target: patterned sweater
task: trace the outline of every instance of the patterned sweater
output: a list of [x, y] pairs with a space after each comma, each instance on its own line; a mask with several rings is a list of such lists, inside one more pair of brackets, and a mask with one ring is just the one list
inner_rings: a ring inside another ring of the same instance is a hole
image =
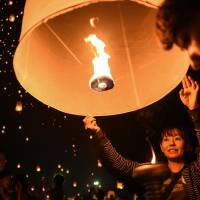
[[[98, 136], [99, 143], [104, 156], [109, 163], [112, 167], [114, 169], [118, 171], [127, 176], [131, 176], [134, 172], [135, 167], [139, 166], [141, 163], [126, 159], [118, 153], [107, 138], [103, 132]], [[197, 159], [193, 162], [186, 166], [182, 172], [182, 176], [183, 176], [186, 183], [185, 186], [185, 190], [187, 194], [188, 198], [188, 200], [200, 200], [200, 152], [198, 151]], [[195, 128], [196, 133], [199, 144], [200, 144], [200, 109], [194, 109], [196, 110], [188, 111]]]

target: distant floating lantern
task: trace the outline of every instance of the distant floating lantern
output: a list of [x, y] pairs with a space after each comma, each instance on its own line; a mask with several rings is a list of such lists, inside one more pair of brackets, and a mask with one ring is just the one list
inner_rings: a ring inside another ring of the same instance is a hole
[[99, 181], [97, 180], [93, 182], [93, 185], [98, 186], [99, 185]]
[[19, 169], [21, 168], [21, 164], [19, 162], [17, 165], [18, 170]]
[[80, 196], [80, 193], [77, 193], [77, 196]]
[[38, 164], [36, 167], [36, 171], [39, 172], [41, 172], [41, 168]]
[[123, 182], [117, 181], [116, 185], [117, 189], [122, 190], [124, 189], [124, 185]]
[[22, 110], [22, 102], [21, 101], [17, 101], [15, 108], [16, 113], [17, 112], [21, 112]]
[[92, 140], [93, 139], [93, 135], [90, 135], [89, 138], [90, 139]]
[[8, 5], [13, 5], [13, 1], [9, 0], [8, 3]]
[[12, 13], [9, 17], [9, 21], [12, 22], [16, 21], [15, 20], [15, 15], [13, 14]]
[[[120, 114], [140, 109], [159, 100], [175, 88], [180, 82], [187, 71], [189, 64], [186, 54], [175, 47], [170, 52], [165, 52], [159, 45], [155, 35], [155, 19], [156, 9], [160, 4], [161, 0], [141, 0], [123, 1], [115, 0], [111, 1], [95, 0], [60, 1], [54, 0], [26, 0], [20, 41], [14, 56], [14, 70], [17, 78], [26, 91], [39, 100], [47, 105], [63, 112], [79, 115], [88, 115], [99, 116]], [[94, 77], [90, 79], [94, 70], [91, 66], [94, 55], [89, 44], [83, 40], [91, 34], [95, 35], [105, 43], [108, 54], [110, 70], [112, 77], [105, 75]], [[91, 88], [87, 86], [89, 79]]]
[[103, 166], [101, 160], [97, 160], [97, 166], [100, 168]]
[[73, 183], [73, 187], [77, 187], [77, 182], [75, 180]]

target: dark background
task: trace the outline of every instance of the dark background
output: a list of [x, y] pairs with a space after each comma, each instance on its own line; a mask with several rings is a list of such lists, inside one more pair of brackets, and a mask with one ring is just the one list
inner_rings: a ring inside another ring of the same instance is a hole
[[[88, 138], [91, 136], [84, 131], [82, 121], [83, 117], [60, 112], [45, 105], [34, 98], [22, 88], [16, 79], [12, 66], [14, 52], [18, 44], [25, 1], [19, 0], [1, 0], [0, 7], [0, 107], [0, 147], [4, 149], [7, 155], [9, 168], [16, 174], [28, 174], [30, 187], [34, 186], [39, 192], [42, 182], [50, 183], [53, 176], [58, 172], [63, 174], [65, 178], [65, 189], [67, 194], [73, 195], [87, 190], [87, 184], [92, 185], [95, 180], [99, 180], [103, 189], [114, 189], [116, 181], [119, 177], [109, 171], [107, 167], [99, 168], [97, 162], [99, 155], [93, 139]], [[149, 162], [152, 156], [149, 146], [145, 138], [149, 137], [156, 151], [157, 159], [162, 158], [159, 151], [158, 140], [160, 131], [164, 128], [170, 126], [184, 127], [193, 134], [192, 126], [188, 117], [186, 108], [180, 103], [178, 92], [181, 86], [179, 85], [175, 90], [159, 101], [143, 109], [118, 116], [97, 117], [99, 123], [106, 132], [115, 147], [124, 157], [143, 162]], [[194, 73], [190, 68], [188, 73], [195, 79], [199, 81], [200, 73]], [[15, 111], [17, 101], [21, 103], [23, 108], [21, 112]], [[36, 172], [36, 166], [41, 166], [41, 172]], [[72, 187], [74, 180], [78, 184], [76, 188]], [[63, 172], [58, 168], [58, 164], [62, 164]], [[17, 168], [17, 163], [21, 163], [21, 167]], [[69, 174], [65, 173], [69, 169]]]

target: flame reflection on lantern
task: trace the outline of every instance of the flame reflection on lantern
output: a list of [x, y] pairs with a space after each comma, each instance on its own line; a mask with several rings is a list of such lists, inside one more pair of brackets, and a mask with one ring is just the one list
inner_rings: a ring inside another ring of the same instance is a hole
[[92, 61], [94, 68], [94, 73], [89, 82], [89, 84], [92, 89], [100, 92], [101, 91], [105, 91], [113, 88], [114, 87], [114, 83], [112, 77], [108, 63], [108, 59], [111, 57], [104, 51], [105, 45], [105, 43], [101, 40], [94, 34], [92, 34], [85, 38], [86, 43], [87, 42], [90, 42], [93, 46], [95, 50], [95, 57]]

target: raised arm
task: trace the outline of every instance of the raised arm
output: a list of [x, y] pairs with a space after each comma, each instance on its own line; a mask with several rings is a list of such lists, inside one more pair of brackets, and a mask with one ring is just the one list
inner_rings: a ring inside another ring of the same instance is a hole
[[88, 116], [83, 119], [84, 126], [86, 130], [88, 130], [93, 133], [96, 138], [97, 138], [100, 149], [103, 153], [103, 155], [108, 162], [111, 167], [115, 170], [119, 172], [124, 175], [131, 176], [133, 170], [138, 164], [139, 163], [126, 159], [118, 153], [112, 145], [108, 138], [107, 139], [106, 135], [98, 125], [95, 118], [90, 116]]
[[[200, 108], [198, 102], [199, 84], [195, 81], [189, 76], [185, 76], [182, 82], [183, 89], [180, 90], [180, 98], [183, 104], [188, 107], [188, 112], [192, 121], [193, 122], [197, 137], [199, 145], [200, 147]], [[198, 152], [198, 155], [196, 163], [198, 165], [194, 165], [198, 168], [199, 171], [200, 169], [200, 152]]]

